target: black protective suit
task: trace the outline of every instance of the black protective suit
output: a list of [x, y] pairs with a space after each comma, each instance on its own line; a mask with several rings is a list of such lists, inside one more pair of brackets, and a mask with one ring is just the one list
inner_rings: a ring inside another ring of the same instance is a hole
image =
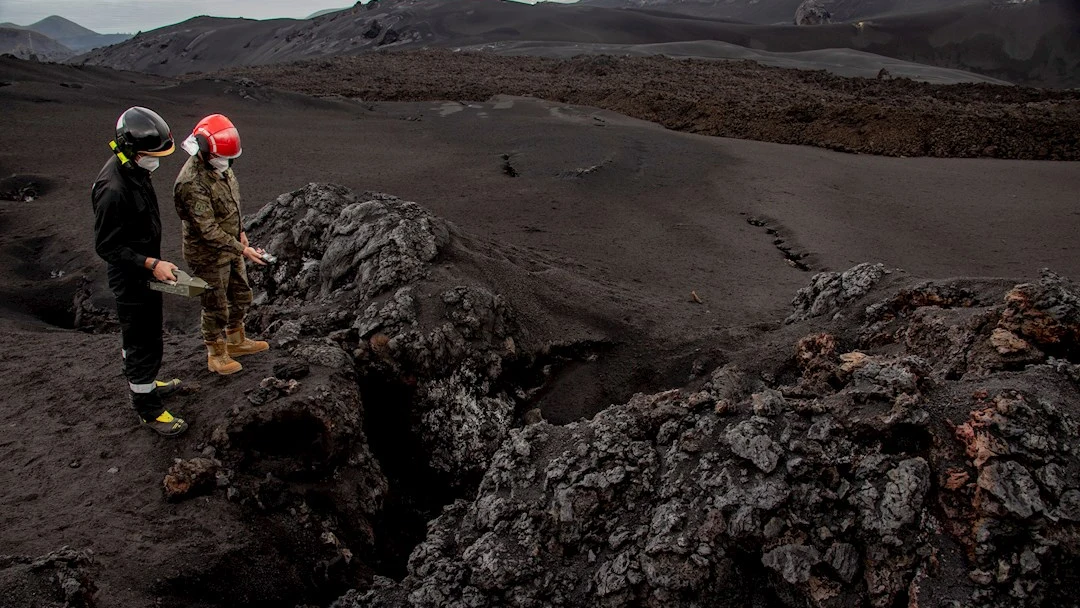
[[161, 293], [148, 288], [153, 273], [145, 268], [146, 258], [160, 259], [161, 225], [157, 198], [150, 179], [150, 173], [136, 165], [123, 166], [115, 155], [104, 166], [93, 184], [91, 196], [95, 215], [95, 251], [106, 261], [109, 286], [115, 295], [118, 318], [121, 325], [125, 375], [128, 381], [133, 405], [144, 421], [152, 420], [165, 411], [154, 383], [162, 362], [163, 350], [162, 330], [163, 320]]

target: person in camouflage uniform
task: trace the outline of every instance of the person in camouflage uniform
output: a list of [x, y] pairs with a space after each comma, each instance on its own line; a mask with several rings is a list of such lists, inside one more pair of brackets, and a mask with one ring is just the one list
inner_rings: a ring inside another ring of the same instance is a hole
[[191, 156], [180, 171], [174, 186], [174, 202], [183, 226], [183, 256], [194, 275], [204, 279], [212, 287], [202, 295], [201, 331], [208, 350], [208, 370], [227, 376], [243, 369], [232, 357], [260, 352], [269, 348], [267, 342], [251, 340], [245, 336], [244, 320], [253, 297], [246, 275], [245, 258], [257, 264], [264, 264], [259, 251], [251, 247], [243, 230], [238, 181], [230, 166], [241, 153], [239, 132], [228, 118], [216, 113], [203, 119], [182, 146]]

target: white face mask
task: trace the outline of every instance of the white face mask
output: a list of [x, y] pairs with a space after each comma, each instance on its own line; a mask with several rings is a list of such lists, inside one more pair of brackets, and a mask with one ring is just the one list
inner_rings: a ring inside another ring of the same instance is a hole
[[152, 172], [159, 168], [160, 164], [160, 159], [156, 157], [146, 156], [140, 156], [136, 159], [136, 163], [145, 170]]
[[222, 174], [230, 168], [231, 164], [230, 159], [216, 157], [209, 159], [208, 163], [220, 174]]

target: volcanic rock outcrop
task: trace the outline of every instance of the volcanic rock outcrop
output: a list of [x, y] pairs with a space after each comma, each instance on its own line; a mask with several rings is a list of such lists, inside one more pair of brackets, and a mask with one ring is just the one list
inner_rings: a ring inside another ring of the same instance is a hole
[[[556, 317], [535, 300], [534, 290], [551, 293], [550, 281], [531, 272], [549, 270], [540, 257], [470, 237], [415, 203], [378, 193], [357, 193], [339, 186], [312, 184], [272, 201], [246, 223], [247, 235], [277, 256], [276, 264], [250, 271], [257, 296], [247, 326], [273, 341], [275, 354], [289, 356], [247, 393], [246, 399], [214, 433], [212, 444], [218, 449], [230, 498], [263, 509], [314, 514], [313, 520], [332, 522], [326, 529], [346, 563], [354, 557], [381, 573], [397, 573], [427, 524], [447, 502], [473, 491], [513, 425], [540, 415], [526, 410], [534, 393], [551, 377], [552, 359], [598, 337], [590, 329]], [[168, 495], [183, 498], [198, 485], [183, 467], [165, 484]], [[333, 509], [311, 507], [305, 493], [312, 475]], [[594, 319], [604, 315], [594, 306]]]
[[[240, 505], [225, 510], [226, 517], [259, 522], [245, 537], [223, 546], [212, 546], [192, 570], [179, 573], [179, 586], [186, 586], [190, 580], [199, 580], [199, 597], [211, 597], [231, 605], [259, 605], [274, 601], [294, 601], [317, 598], [327, 590], [359, 584], [379, 562], [382, 548], [375, 528], [381, 523], [390, 485], [383, 468], [372, 452], [364, 426], [365, 414], [350, 358], [335, 345], [309, 344], [293, 353], [271, 353], [284, 361], [274, 366], [274, 376], [248, 382], [246, 391], [201, 388], [201, 398], [215, 401], [223, 413], [204, 434], [207, 440], [202, 456], [175, 462], [163, 477], [163, 500], [184, 501], [205, 494]], [[216, 501], [212, 512], [222, 508]], [[273, 570], [273, 578], [262, 575]]]
[[250, 320], [278, 343], [308, 361], [340, 360], [341, 365], [354, 368], [363, 388], [367, 415], [378, 417], [383, 432], [391, 425], [415, 441], [413, 457], [421, 456], [427, 467], [453, 486], [478, 478], [509, 431], [523, 388], [512, 375], [523, 356], [518, 349], [529, 340], [509, 303], [490, 283], [468, 274], [471, 240], [415, 203], [382, 194], [358, 194], [341, 187], [313, 185], [281, 197], [250, 220], [246, 231], [282, 260], [277, 265], [251, 274], [261, 292]]
[[[635, 397], [586, 421], [559, 427], [541, 421], [512, 431], [490, 463], [475, 499], [453, 502], [429, 527], [427, 537], [412, 553], [404, 581], [377, 578], [373, 588], [346, 594], [336, 608], [534, 606], [700, 606], [705, 599], [711, 606], [1070, 606], [1080, 554], [1080, 469], [1076, 462], [1080, 416], [1077, 356], [1080, 291], [1066, 279], [1047, 272], [1039, 281], [1013, 286], [1003, 281], [914, 282], [865, 264], [846, 273], [821, 275], [795, 300], [796, 312], [777, 342], [767, 340], [736, 355], [700, 386]], [[767, 350], [785, 342], [789, 353], [778, 366]]]

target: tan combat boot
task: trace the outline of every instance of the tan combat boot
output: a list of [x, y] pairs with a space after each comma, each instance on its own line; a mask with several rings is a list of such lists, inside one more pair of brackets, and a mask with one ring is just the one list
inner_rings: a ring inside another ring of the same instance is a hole
[[217, 341], [209, 342], [205, 342], [208, 350], [208, 367], [209, 371], [224, 375], [228, 375], [233, 374], [242, 370], [242, 365], [234, 360], [229, 356], [228, 349], [225, 340], [219, 338]]
[[229, 356], [239, 356], [261, 352], [269, 349], [269, 344], [265, 341], [257, 341], [249, 339], [245, 335], [244, 326], [238, 328], [226, 330], [226, 339]]

